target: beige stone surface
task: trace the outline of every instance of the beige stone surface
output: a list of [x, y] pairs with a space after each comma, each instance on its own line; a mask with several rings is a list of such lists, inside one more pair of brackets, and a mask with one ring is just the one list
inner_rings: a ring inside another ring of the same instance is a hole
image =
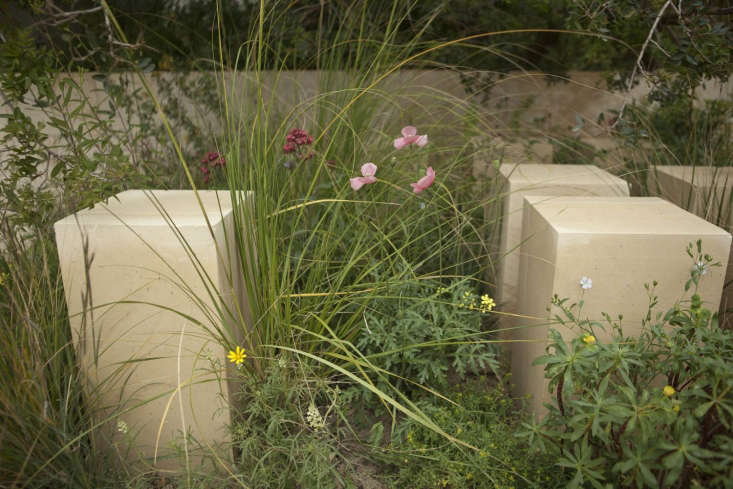
[[729, 228], [733, 222], [731, 218], [731, 190], [733, 186], [733, 167], [672, 166], [655, 166], [649, 170], [647, 182], [649, 192], [664, 198], [721, 227]]
[[[208, 445], [230, 459], [231, 449], [226, 447], [230, 417], [229, 403], [231, 366], [226, 359], [227, 349], [221, 346], [220, 338], [232, 344], [246, 345], [241, 324], [251, 321], [234, 239], [234, 221], [230, 192], [199, 191], [203, 211], [192, 191], [151, 191], [130, 190], [88, 209], [58, 221], [55, 226], [61, 269], [74, 339], [82, 352], [82, 361], [96, 407], [108, 406], [99, 415], [102, 420], [120, 403], [131, 410], [110, 420], [103, 431], [112, 437], [111, 446], [123, 447], [128, 439], [135, 439], [131, 456], [134, 461], [141, 457], [159, 469], [177, 469], [181, 460], [172, 456], [174, 444], [183, 447], [182, 432], [190, 435], [188, 448], [194, 450], [199, 444]], [[116, 431], [119, 419], [129, 426], [128, 436]], [[85, 261], [90, 262], [88, 288], [85, 276]], [[236, 313], [235, 303], [243, 313]]]
[[[172, 121], [172, 131], [187, 157], [198, 161], [197, 135], [222, 133], [222, 119], [217, 102], [226, 91], [234, 122], [247, 128], [258, 104], [257, 97], [262, 96], [269, 116], [291, 126], [302, 126], [316, 136], [337, 115], [334, 107], [343, 107], [358, 93], [359, 99], [344, 116], [368, 121], [371, 131], [359, 133], [364, 146], [388, 147], [390, 139], [398, 136], [400, 127], [411, 123], [430, 135], [431, 147], [461, 148], [467, 135], [490, 139], [497, 134], [521, 143], [515, 147], [524, 152], [529, 146], [533, 162], [549, 163], [552, 147], [545, 142], [548, 135], [591, 137], [608, 135], [608, 123], [595, 124], [600, 113], [646, 97], [651, 87], [642, 82], [629, 93], [611, 92], [605, 86], [603, 74], [596, 72], [571, 72], [565, 78], [534, 72], [514, 72], [485, 84], [472, 85], [479, 91], [467, 90], [467, 80], [484, 81], [489, 73], [410, 69], [396, 71], [380, 79], [364, 79], [360, 74], [334, 71], [194, 72], [153, 72], [142, 75], [160, 102], [181, 111]], [[108, 73], [104, 84], [100, 73], [60, 73], [53, 92], [70, 102], [61, 112], [56, 105], [40, 108], [25, 103], [18, 108], [35, 123], [43, 123], [48, 145], [53, 149], [48, 160], [43, 162], [43, 174], [30, 184], [61, 192], [58, 179], [49, 178], [52, 167], [69, 158], [72, 145], [54, 126], [54, 120], [67, 120], [72, 112], [79, 110], [72, 125], [84, 120], [86, 137], [106, 142], [101, 146], [118, 145], [130, 156], [131, 166], [145, 172], [145, 155], [151, 151], [166, 154], [170, 148], [158, 130], [144, 131], [159, 120], [156, 114], [138, 104], [118, 104], [115, 85], [127, 87], [125, 93], [139, 103], [151, 102], [135, 72]], [[708, 82], [696, 94], [697, 100], [728, 97], [731, 91], [731, 83]], [[6, 162], [2, 155], [18, 143], [12, 139], [0, 147], [0, 179], [5, 178]], [[435, 165], [445, 158], [445, 152], [430, 152], [428, 163]], [[83, 145], [89, 159], [101, 150], [96, 145]], [[0, 116], [12, 113], [11, 105], [0, 105]], [[579, 118], [585, 121], [582, 131], [572, 131]], [[177, 163], [172, 157], [167, 165], [172, 171]], [[180, 123], [179, 116], [192, 123]], [[106, 114], [114, 106], [114, 113]]]
[[[647, 181], [647, 187], [651, 195], [658, 195], [683, 208], [729, 231], [733, 231], [733, 216], [731, 210], [731, 204], [733, 184], [733, 167], [668, 166], [656, 166], [649, 170]], [[721, 323], [733, 328], [733, 249], [729, 258], [725, 282], [730, 284], [723, 292], [720, 309], [721, 315]]]
[[535, 195], [560, 196], [566, 195], [589, 196], [629, 196], [628, 184], [622, 179], [591, 165], [509, 164], [501, 164], [496, 178], [501, 182], [501, 193], [503, 197], [501, 234], [497, 257], [495, 261], [498, 265], [497, 284], [497, 303], [502, 310], [511, 313], [516, 311], [519, 282], [519, 253], [522, 240], [523, 201], [525, 196]]
[[[553, 293], [574, 303], [583, 297], [584, 303], [581, 317], [602, 321], [602, 313], [606, 312], [613, 318], [623, 315], [622, 327], [626, 335], [635, 335], [640, 331], [641, 319], [646, 316], [649, 300], [644, 284], [658, 281], [655, 292], [659, 299], [656, 312], [664, 312], [678, 301], [689, 299], [692, 292], [684, 293], [684, 287], [693, 263], [685, 251], [689, 243], [701, 239], [704, 251], [722, 262], [724, 268], [712, 268], [705, 276], [698, 291], [708, 307], [718, 307], [731, 241], [730, 233], [662, 199], [650, 197], [577, 197], [529, 196], [525, 198], [518, 312], [526, 317], [515, 319], [511, 349], [513, 378], [517, 395], [531, 395], [530, 407], [537, 413], [543, 413], [542, 403], [549, 399], [542, 366], [531, 366], [532, 361], [544, 352], [551, 317], [548, 311]], [[552, 324], [567, 340], [580, 334], [577, 329]], [[583, 276], [592, 278], [592, 288], [583, 292], [579, 282]], [[609, 337], [609, 331], [596, 329], [596, 335], [601, 341]]]
[[471, 142], [474, 149], [473, 160], [473, 176], [478, 179], [482, 179], [494, 176], [496, 164], [552, 164], [553, 146], [548, 142], [541, 140], [526, 138], [512, 142], [504, 140], [501, 136], [486, 137], [475, 137]]
[[608, 137], [590, 137], [581, 139], [580, 140], [581, 143], [586, 144], [592, 147], [592, 151], [587, 154], [582, 154], [584, 150], [578, 155], [579, 159], [586, 158], [606, 170], [613, 171], [619, 171], [623, 170], [625, 163], [626, 151], [618, 143], [615, 139]]

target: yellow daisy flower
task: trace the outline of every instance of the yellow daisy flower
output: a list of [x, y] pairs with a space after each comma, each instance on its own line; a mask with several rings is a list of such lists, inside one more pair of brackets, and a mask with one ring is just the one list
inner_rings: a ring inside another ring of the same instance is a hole
[[244, 349], [239, 346], [237, 346], [235, 350], [230, 350], [227, 357], [229, 361], [238, 365], [242, 364], [247, 356]]

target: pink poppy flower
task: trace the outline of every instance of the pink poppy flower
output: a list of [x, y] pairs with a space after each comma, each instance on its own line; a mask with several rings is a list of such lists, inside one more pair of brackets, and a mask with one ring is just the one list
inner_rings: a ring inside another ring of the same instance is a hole
[[409, 184], [413, 187], [413, 193], [419, 193], [431, 186], [433, 184], [435, 177], [435, 173], [432, 167], [428, 167], [426, 170], [426, 175], [418, 180], [418, 182]]
[[361, 166], [362, 177], [356, 177], [350, 179], [350, 184], [353, 190], [358, 191], [363, 185], [372, 183], [376, 182], [376, 177], [374, 176], [377, 170], [377, 166], [370, 162], [368, 162]]
[[416, 127], [412, 126], [405, 126], [401, 131], [403, 137], [394, 140], [394, 147], [399, 150], [400, 149], [414, 143], [421, 147], [426, 145], [428, 141], [428, 137], [426, 134], [422, 135], [417, 135], [417, 131]]

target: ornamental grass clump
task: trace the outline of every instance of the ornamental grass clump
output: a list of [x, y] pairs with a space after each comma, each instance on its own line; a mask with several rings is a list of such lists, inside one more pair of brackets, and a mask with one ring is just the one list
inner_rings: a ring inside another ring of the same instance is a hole
[[696, 289], [703, 274], [697, 262], [713, 267], [712, 258], [703, 254], [698, 241], [696, 254], [692, 245], [688, 250], [694, 262], [686, 289], [692, 288], [693, 294], [689, 300], [676, 305], [664, 314], [653, 315], [654, 285], [648, 286], [651, 308], [638, 338], [625, 336], [620, 323], [607, 318], [611, 338], [601, 342], [597, 332], [604, 328], [600, 323], [577, 319], [579, 305], [568, 306], [567, 299], [555, 299], [554, 304], [562, 312], [557, 318], [564, 325], [576, 328], [580, 335], [567, 342], [556, 330], [551, 330], [547, 353], [534, 362], [544, 364], [552, 399], [547, 415], [538, 423], [526, 424], [524, 434], [532, 440], [534, 446], [559, 457], [559, 464], [572, 480], [568, 487], [625, 488], [690, 488], [733, 487], [733, 331], [720, 329], [715, 315], [704, 307]]
[[[235, 240], [215, 243], [220, 253], [236, 254], [237, 269], [224, 271], [232, 282], [243, 279], [247, 296], [224, 302], [209, 274], [180, 233], [182, 247], [205, 287], [204, 297], [190, 297], [206, 316], [193, 327], [230, 350], [229, 363], [217, 358], [211, 363], [236, 392], [238, 384], [246, 395], [230, 408], [242, 420], [271, 380], [271, 360], [285, 354], [304, 368], [291, 371], [290, 385], [297, 385], [308, 376], [368, 393], [390, 412], [395, 423], [406, 417], [449, 441], [475, 450], [439, 426], [409, 398], [407, 385], [440, 381], [440, 376], [402, 379], [381, 366], [381, 355], [362, 352], [354, 343], [367, 327], [364, 317], [384, 305], [384, 312], [393, 307], [391, 294], [409, 286], [427, 284], [433, 291], [459, 278], [471, 282], [473, 291], [488, 288], [474, 277], [483, 277], [489, 254], [482, 222], [484, 205], [496, 196], [476, 196], [470, 179], [472, 155], [468, 142], [473, 135], [486, 135], [488, 123], [468, 101], [438, 91], [394, 84], [389, 78], [407, 67], [420, 67], [420, 58], [443, 44], [420, 45], [420, 35], [406, 44], [397, 38], [397, 27], [409, 17], [411, 8], [394, 1], [392, 14], [373, 18], [369, 12], [351, 9], [342, 15], [325, 17], [322, 29], [335, 33], [333, 45], [319, 50], [317, 94], [281, 101], [289, 74], [277, 70], [290, 56], [278, 39], [270, 37], [283, 19], [284, 3], [261, 3], [253, 19], [250, 41], [231, 52], [221, 43], [222, 29], [214, 29], [216, 85], [210, 90], [219, 106], [217, 129], [206, 148], [217, 148], [198, 162], [185, 151], [186, 135], [181, 136], [145, 69], [136, 70], [137, 82], [148, 94], [186, 183], [195, 193], [201, 184], [227, 188], [234, 204]], [[286, 471], [309, 472], [309, 453], [318, 459], [320, 468], [342, 454], [322, 439], [333, 425], [332, 415], [319, 399], [300, 399], [298, 408], [281, 397], [271, 397], [253, 419], [274, 423], [277, 412], [291, 444], [282, 478], [269, 477], [276, 472], [265, 470], [256, 487], [293, 487]], [[468, 324], [449, 324], [457, 334], [403, 342], [401, 348], [433, 355], [441, 351], [461, 351], [460, 355], [450, 355], [449, 368], [463, 375], [493, 367], [494, 349], [480, 325], [481, 311], [489, 312], [494, 303], [476, 298], [475, 310], [463, 309]], [[262, 447], [280, 447], [267, 439], [272, 432], [246, 438], [252, 457], [239, 457], [233, 465], [210, 446], [207, 455], [225, 473], [252, 473], [262, 461]], [[448, 307], [434, 292], [399, 298], [400, 303], [415, 309], [436, 334], [438, 322], [430, 307]], [[190, 452], [197, 441], [184, 435], [181, 450], [184, 472], [181, 484], [190, 488], [196, 477]], [[113, 39], [123, 45], [131, 43], [107, 2], [101, 3]], [[296, 479], [305, 487], [331, 487], [335, 473], [330, 469]], [[114, 430], [119, 419], [129, 423], [130, 440], [136, 428], [124, 411], [106, 420]], [[291, 429], [291, 419], [309, 434], [305, 446]], [[78, 437], [94, 436], [96, 425]], [[430, 107], [418, 103], [421, 90]], [[175, 283], [170, 285], [189, 291], [189, 284]], [[235, 449], [246, 449], [235, 436]], [[13, 470], [23, 472], [22, 458]], [[442, 118], [431, 116], [438, 109]]]

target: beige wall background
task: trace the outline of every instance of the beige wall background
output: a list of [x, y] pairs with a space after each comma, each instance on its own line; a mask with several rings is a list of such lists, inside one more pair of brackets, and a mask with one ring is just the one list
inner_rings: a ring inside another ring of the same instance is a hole
[[[603, 137], [607, 128], [595, 123], [599, 115], [636, 100], [642, 100], [649, 91], [648, 84], [640, 83], [629, 93], [607, 91], [602, 74], [591, 72], [571, 72], [567, 78], [550, 78], [542, 73], [522, 72], [511, 73], [496, 82], [488, 94], [468, 94], [458, 73], [450, 71], [409, 70], [396, 72], [382, 79], [366, 79], [355, 73], [317, 71], [193, 73], [153, 72], [144, 75], [153, 91], [165, 105], [173, 102], [174, 109], [186, 114], [200, 134], [221, 134], [224, 122], [222, 101], [226, 100], [234, 112], [245, 118], [256, 110], [257, 100], [262, 96], [273, 123], [298, 124], [315, 129], [324, 127], [357, 91], [367, 92], [361, 99], [361, 110], [369, 111], [370, 127], [377, 132], [392, 133], [403, 125], [412, 124], [430, 131], [431, 141], [448, 144], [469, 132], [490, 138], [499, 135], [505, 138], [541, 138], [548, 133], [589, 138]], [[60, 77], [56, 86], [60, 97], [70, 91], [68, 111], [80, 108], [81, 119], [93, 120], [96, 111], [114, 108], [115, 114], [110, 119], [107, 132], [120, 131], [112, 136], [123, 141], [134, 137], [153, 138], [153, 134], [124, 135], [125, 128], [140, 121], [140, 113], [157, 119], [154, 108], [144, 106], [150, 99], [135, 73], [121, 73], [106, 75], [115, 84], [125, 81], [127, 92], [134, 94], [131, 107], [115, 106], [111, 91], [95, 73], [73, 73]], [[43, 122], [56, 155], [62, 155], [67, 149], [51, 125], [53, 117], [57, 117], [54, 107], [40, 108], [32, 105], [32, 88], [21, 110], [35, 122]], [[727, 83], [708, 82], [698, 92], [698, 100], [730, 97], [733, 91], [730, 79]], [[191, 137], [191, 128], [174, 126], [176, 136], [185, 148]], [[149, 142], [152, 148], [170, 146], [169, 142], [159, 136]], [[4, 171], [4, 160], [10, 145], [0, 146], [0, 171]], [[571, 131], [580, 116], [585, 122], [580, 133]], [[90, 122], [80, 129], [93, 137], [95, 129]], [[5, 102], [0, 107], [0, 114], [8, 114], [12, 109]], [[184, 85], [199, 92], [192, 95]], [[0, 119], [0, 128], [5, 125], [7, 119]], [[478, 76], [477, 72], [463, 77]]]

